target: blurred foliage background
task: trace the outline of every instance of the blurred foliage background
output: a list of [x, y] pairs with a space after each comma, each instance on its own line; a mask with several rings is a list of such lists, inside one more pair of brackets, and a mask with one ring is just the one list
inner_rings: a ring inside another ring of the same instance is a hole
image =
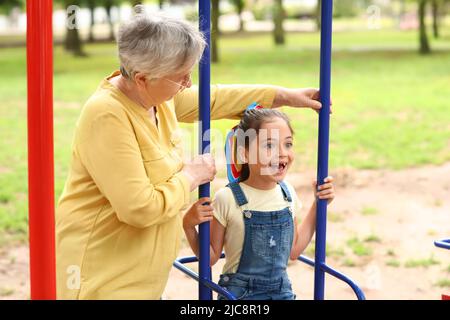
[[[450, 1], [444, 0], [335, 0], [332, 75], [333, 112], [331, 126], [330, 167], [337, 168], [377, 169], [382, 168], [400, 169], [428, 164], [441, 164], [450, 160], [450, 110], [448, 100], [450, 96]], [[212, 68], [212, 83], [262, 83], [292, 87], [318, 87], [319, 79], [320, 19], [318, 15], [320, 0], [289, 1], [285, 0], [212, 0], [213, 15]], [[118, 25], [132, 15], [132, 6], [143, 1], [95, 0], [54, 0], [54, 30], [55, 40], [54, 63], [55, 201], [62, 191], [70, 162], [71, 143], [75, 124], [83, 104], [96, 88], [102, 79], [119, 67], [115, 42]], [[0, 138], [0, 244], [27, 238], [27, 164], [25, 2], [21, 0], [0, 0]], [[285, 110], [291, 117], [296, 135], [296, 162], [293, 170], [314, 169], [316, 158], [317, 114], [308, 110]], [[197, 23], [198, 2], [194, 1], [160, 1], [144, 1], [148, 13], [163, 10], [172, 15]], [[213, 121], [213, 127], [224, 133], [234, 121]], [[184, 129], [194, 131], [194, 124], [182, 124]], [[223, 167], [218, 176], [226, 175]], [[78, 27], [68, 29], [70, 22]]]

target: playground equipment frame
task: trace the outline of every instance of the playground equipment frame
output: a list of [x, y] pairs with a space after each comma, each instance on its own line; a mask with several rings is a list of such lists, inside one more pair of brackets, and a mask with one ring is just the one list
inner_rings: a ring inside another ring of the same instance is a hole
[[[30, 262], [30, 277], [31, 299], [43, 300], [56, 298], [55, 235], [54, 210], [54, 172], [53, 139], [53, 61], [52, 0], [27, 0], [27, 68], [28, 112], [29, 220]], [[322, 106], [319, 117], [318, 162], [317, 180], [322, 182], [328, 174], [329, 126], [331, 75], [332, 13], [333, 0], [323, 0], [321, 11], [320, 95]], [[200, 29], [204, 34], [208, 44], [199, 65], [200, 92], [199, 93], [200, 153], [209, 152], [210, 137], [205, 137], [205, 133], [209, 132], [210, 122], [210, 0], [199, 0]], [[364, 299], [364, 294], [351, 279], [326, 265], [326, 222], [327, 208], [325, 200], [318, 200], [315, 257], [315, 261], [303, 256], [298, 259], [315, 268], [314, 299], [320, 300], [324, 299], [325, 272], [350, 284], [358, 299]], [[211, 300], [213, 290], [230, 299], [234, 299], [232, 294], [211, 281], [211, 269], [209, 265], [209, 223], [200, 224], [200, 247], [199, 276], [187, 268], [183, 264], [197, 261], [196, 257], [179, 258], [174, 264], [174, 266], [199, 282], [199, 300]], [[199, 186], [199, 197], [208, 197], [210, 193], [210, 183]], [[448, 242], [442, 244], [447, 246]]]

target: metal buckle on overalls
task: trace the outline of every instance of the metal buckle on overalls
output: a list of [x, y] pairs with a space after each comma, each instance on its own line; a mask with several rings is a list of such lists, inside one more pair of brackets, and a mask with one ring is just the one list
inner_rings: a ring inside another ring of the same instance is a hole
[[249, 219], [252, 217], [252, 213], [250, 211], [246, 210], [244, 210], [244, 216]]

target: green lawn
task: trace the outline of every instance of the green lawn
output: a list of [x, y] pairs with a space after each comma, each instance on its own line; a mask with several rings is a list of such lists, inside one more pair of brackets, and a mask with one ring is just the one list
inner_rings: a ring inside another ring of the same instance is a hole
[[[432, 42], [434, 54], [423, 57], [416, 53], [416, 32], [373, 31], [336, 33], [334, 37], [333, 74], [332, 85], [333, 109], [331, 135], [330, 164], [332, 168], [348, 166], [356, 168], [391, 168], [396, 169], [427, 164], [438, 164], [450, 160], [450, 33], [444, 29], [442, 40]], [[26, 236], [27, 224], [26, 77], [25, 49], [0, 49], [0, 95], [2, 99], [0, 112], [0, 230], [5, 230], [15, 238]], [[309, 33], [305, 34], [288, 34], [286, 48], [274, 48], [270, 35], [227, 37], [220, 42], [222, 63], [212, 66], [212, 81], [223, 83], [264, 83], [293, 87], [318, 86], [319, 70], [318, 34]], [[61, 193], [69, 164], [70, 146], [75, 122], [83, 103], [95, 89], [102, 78], [117, 67], [115, 45], [100, 44], [85, 46], [90, 58], [75, 58], [64, 53], [59, 46], [55, 50], [54, 82], [55, 116], [55, 158], [56, 198]], [[315, 168], [316, 154], [317, 115], [310, 110], [285, 109], [291, 117], [296, 134], [296, 147], [297, 155], [295, 168]], [[223, 131], [233, 125], [233, 121], [215, 121], [212, 126]], [[6, 241], [7, 236], [0, 232], [0, 241]], [[182, 125], [191, 130], [193, 125]]]

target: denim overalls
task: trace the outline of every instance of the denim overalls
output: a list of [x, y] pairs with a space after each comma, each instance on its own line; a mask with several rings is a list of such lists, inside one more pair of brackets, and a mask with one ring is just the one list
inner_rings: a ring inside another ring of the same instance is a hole
[[[231, 189], [237, 204], [241, 207], [245, 226], [245, 234], [243, 248], [238, 268], [236, 273], [224, 274], [220, 276], [219, 285], [226, 288], [239, 300], [291, 300], [295, 299], [286, 270], [294, 235], [294, 226], [291, 207], [292, 199], [285, 182], [279, 182], [287, 205], [284, 209], [277, 211], [254, 211], [247, 208], [248, 202], [244, 193], [238, 182], [233, 182], [226, 185]], [[219, 295], [220, 300], [225, 298]]]

